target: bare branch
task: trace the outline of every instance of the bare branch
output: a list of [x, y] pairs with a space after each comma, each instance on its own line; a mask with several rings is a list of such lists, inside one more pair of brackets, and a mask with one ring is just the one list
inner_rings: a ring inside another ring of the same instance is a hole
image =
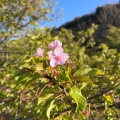
[[99, 97], [108, 92], [114, 89], [115, 88], [110, 88], [106, 90], [101, 92], [100, 94], [97, 94], [87, 99], [89, 101], [95, 98]]

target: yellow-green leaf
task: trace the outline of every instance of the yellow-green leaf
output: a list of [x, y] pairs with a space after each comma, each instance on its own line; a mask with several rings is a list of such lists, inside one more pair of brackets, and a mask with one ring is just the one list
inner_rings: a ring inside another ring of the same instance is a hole
[[74, 86], [70, 86], [72, 87], [69, 87], [68, 91], [69, 95], [73, 98], [77, 105], [76, 110], [77, 112], [78, 110], [83, 111], [85, 109], [86, 105], [86, 99], [82, 94], [80, 90], [76, 87]]

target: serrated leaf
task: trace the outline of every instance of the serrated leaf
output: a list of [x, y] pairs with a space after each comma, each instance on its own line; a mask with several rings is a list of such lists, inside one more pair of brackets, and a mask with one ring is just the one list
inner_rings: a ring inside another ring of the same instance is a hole
[[77, 105], [76, 110], [77, 112], [78, 110], [83, 111], [85, 109], [86, 105], [86, 99], [82, 94], [80, 90], [76, 87], [75, 86], [71, 86], [70, 88], [69, 86], [68, 93], [72, 98], [73, 98]]

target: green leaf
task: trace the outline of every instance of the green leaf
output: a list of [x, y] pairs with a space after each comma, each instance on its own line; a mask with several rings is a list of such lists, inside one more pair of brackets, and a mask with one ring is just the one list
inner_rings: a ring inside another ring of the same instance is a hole
[[45, 112], [48, 119], [50, 119], [50, 113], [55, 106], [54, 102], [55, 100], [55, 98], [52, 98], [48, 100], [47, 101], [44, 106], [45, 106]]
[[41, 73], [40, 72], [41, 70], [45, 70], [43, 68], [43, 64], [36, 64], [35, 67], [35, 72]]
[[88, 83], [83, 82], [81, 88], [80, 86], [80, 90], [81, 90], [88, 85], [86, 84]]
[[69, 114], [64, 114], [60, 116], [60, 120], [73, 120], [72, 116]]
[[70, 67], [68, 67], [67, 70], [64, 70], [60, 69], [61, 74], [61, 78], [60, 82], [65, 82], [63, 83], [68, 82], [72, 83], [70, 76]]
[[1, 91], [0, 94], [0, 99], [2, 99], [6, 97]]
[[84, 82], [88, 83], [93, 81], [87, 76], [83, 75], [78, 75], [80, 76], [75, 76], [74, 75], [73, 80], [78, 80], [82, 82]]
[[39, 99], [38, 100], [38, 104], [37, 105], [41, 104], [43, 102], [55, 94], [49, 94], [43, 93], [45, 94], [41, 94]]
[[70, 78], [70, 66], [69, 68], [68, 66], [67, 71], [65, 71], [65, 74], [69, 81], [72, 82]]
[[93, 83], [93, 81], [88, 77], [90, 76], [82, 75], [77, 75], [79, 76], [75, 76], [72, 78], [74, 81], [78, 81], [83, 82], [89, 84], [91, 84], [93, 86], [97, 86], [97, 85]]
[[99, 75], [103, 75], [102, 71], [97, 68], [82, 68], [84, 69], [79, 70], [73, 74], [73, 78], [75, 76], [85, 75], [92, 76]]
[[100, 69], [96, 68], [92, 68], [86, 75], [93, 76], [99, 75], [103, 75], [102, 71]]
[[113, 104], [113, 100], [112, 96], [108, 95], [104, 95], [105, 100], [110, 104]]
[[77, 105], [76, 110], [77, 112], [78, 110], [83, 111], [85, 109], [86, 105], [86, 99], [82, 94], [80, 90], [76, 87], [75, 86], [71, 86], [68, 90], [68, 94], [73, 98]]
[[91, 69], [92, 68], [85, 68], [81, 69], [77, 71], [73, 74], [73, 78], [75, 76], [83, 75], [86, 75]]

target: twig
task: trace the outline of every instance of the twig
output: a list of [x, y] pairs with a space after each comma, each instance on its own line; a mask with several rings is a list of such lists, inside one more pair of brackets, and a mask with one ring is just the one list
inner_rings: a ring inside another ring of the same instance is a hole
[[112, 107], [110, 108], [115, 112], [116, 116], [116, 118], [120, 119], [119, 118], [119, 116], [116, 110]]
[[75, 109], [75, 107], [71, 106], [73, 107], [70, 107], [66, 109], [65, 109], [61, 112], [55, 115], [55, 118], [59, 117], [60, 115], [64, 114], [69, 111], [73, 109]]
[[101, 96], [106, 93], [114, 89], [115, 88], [110, 88], [106, 90], [101, 92], [100, 94], [97, 94], [87, 99], [89, 101], [97, 97]]
[[38, 92], [40, 88], [39, 87], [33, 99], [31, 100], [33, 101], [38, 97], [47, 86], [46, 84], [40, 91], [41, 92]]
[[64, 105], [64, 108], [67, 109], [67, 107], [62, 97], [60, 97], [60, 98]]
[[22, 93], [20, 93], [19, 97], [19, 101], [17, 114], [16, 116], [18, 120], [20, 117], [21, 112], [22, 100]]

